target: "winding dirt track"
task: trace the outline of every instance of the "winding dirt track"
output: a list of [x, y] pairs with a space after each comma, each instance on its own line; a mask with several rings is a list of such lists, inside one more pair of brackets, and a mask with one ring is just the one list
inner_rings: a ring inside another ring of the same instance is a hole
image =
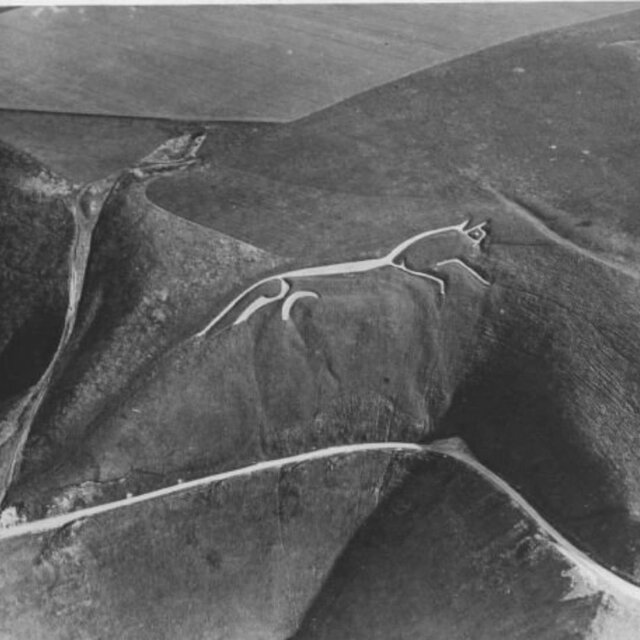
[[625, 580], [593, 560], [569, 541], [527, 502], [515, 489], [473, 457], [461, 440], [454, 438], [423, 445], [401, 442], [364, 443], [329, 447], [287, 457], [259, 462], [251, 465], [163, 488], [155, 491], [96, 506], [27, 523], [20, 524], [0, 530], [0, 541], [54, 531], [69, 524], [109, 512], [184, 492], [236, 478], [258, 474], [264, 471], [278, 469], [311, 461], [339, 456], [377, 451], [400, 452], [439, 455], [455, 459], [468, 467], [510, 499], [513, 505], [534, 523], [540, 531], [568, 561], [576, 566], [589, 578], [601, 588], [605, 587], [613, 596], [628, 602], [640, 608], [640, 587]]
[[62, 333], [56, 350], [46, 370], [36, 384], [22, 401], [12, 416], [11, 436], [15, 436], [15, 442], [11, 443], [6, 441], [0, 444], [11, 447], [8, 465], [3, 471], [4, 478], [0, 488], [0, 505], [9, 486], [16, 476], [22, 457], [22, 453], [36, 415], [43, 401], [55, 368], [72, 335], [74, 329], [89, 256], [92, 232], [97, 220], [97, 213], [92, 200], [83, 202], [83, 198], [89, 190], [83, 189], [67, 197], [66, 200], [74, 221], [74, 233], [69, 254], [68, 304]]

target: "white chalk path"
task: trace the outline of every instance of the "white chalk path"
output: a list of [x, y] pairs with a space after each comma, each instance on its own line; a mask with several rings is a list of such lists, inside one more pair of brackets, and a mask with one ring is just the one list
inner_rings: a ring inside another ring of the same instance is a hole
[[[285, 297], [288, 290], [284, 291], [283, 283], [288, 286], [287, 279], [298, 278], [312, 278], [368, 272], [385, 267], [392, 267], [414, 276], [435, 282], [441, 295], [445, 296], [445, 282], [436, 276], [408, 268], [403, 261], [397, 262], [402, 253], [415, 243], [428, 237], [449, 232], [457, 232], [467, 237], [472, 248], [478, 246], [486, 236], [485, 222], [469, 228], [470, 219], [457, 225], [439, 228], [418, 234], [402, 242], [383, 257], [358, 261], [331, 264], [293, 270], [265, 278], [251, 285], [232, 300], [212, 319], [206, 327], [196, 334], [196, 338], [204, 337], [221, 322], [248, 295], [264, 284], [277, 281], [281, 282], [281, 292], [273, 298], [262, 296], [246, 309], [233, 324], [236, 325], [244, 322], [260, 308]], [[452, 263], [462, 266], [484, 284], [490, 284], [461, 260], [455, 258], [437, 263], [436, 267]]]
[[567, 539], [541, 515], [511, 486], [477, 460], [468, 450], [461, 440], [454, 438], [425, 445], [402, 442], [387, 442], [354, 444], [330, 447], [281, 458], [264, 461], [244, 467], [181, 483], [136, 496], [39, 520], [14, 525], [0, 530], [0, 541], [30, 535], [36, 535], [57, 530], [69, 524], [168, 496], [176, 495], [239, 477], [245, 477], [288, 466], [337, 456], [377, 451], [421, 453], [430, 453], [452, 458], [467, 466], [503, 494], [507, 495], [513, 505], [531, 520], [567, 561], [579, 568], [595, 589], [605, 589], [612, 595], [631, 602], [640, 609], [640, 587], [624, 579], [596, 562]]

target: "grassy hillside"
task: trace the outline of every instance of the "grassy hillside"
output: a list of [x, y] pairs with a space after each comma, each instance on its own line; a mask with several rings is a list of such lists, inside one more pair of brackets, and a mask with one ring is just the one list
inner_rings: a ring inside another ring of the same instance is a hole
[[379, 451], [335, 455], [217, 481], [79, 519], [60, 528], [1, 539], [0, 631], [19, 640], [43, 634], [56, 640], [79, 634], [135, 639], [194, 638], [215, 634], [246, 638], [357, 638], [422, 637], [455, 639], [504, 637], [522, 640], [569, 638], [635, 638], [638, 616], [624, 599], [559, 552], [536, 522], [499, 491], [461, 463], [437, 454]]
[[0, 55], [6, 61], [0, 73], [4, 90], [0, 102], [3, 108], [73, 113], [204, 120], [221, 119], [286, 121], [296, 119], [370, 88], [431, 65], [523, 35], [630, 10], [626, 3], [467, 4], [303, 6], [77, 7], [25, 7], [0, 16]]
[[52, 174], [34, 159], [11, 147], [0, 144], [0, 298], [3, 302], [0, 317], [0, 402], [8, 401], [24, 392], [37, 381], [46, 368], [58, 344], [67, 306], [68, 254], [73, 233], [73, 218], [62, 198], [70, 192], [70, 184]]
[[430, 226], [467, 216], [492, 219], [492, 231], [484, 267], [492, 284], [474, 354], [477, 369], [458, 389], [449, 414], [437, 423], [444, 432], [462, 434], [482, 460], [515, 483], [571, 536], [618, 570], [636, 576], [638, 451], [637, 367], [638, 285], [635, 215], [639, 202], [634, 176], [640, 67], [628, 44], [640, 35], [639, 12], [504, 45], [394, 82], [300, 121], [260, 134], [227, 154], [204, 148], [210, 168], [151, 186], [148, 196], [168, 209], [305, 263], [344, 259], [379, 249]]
[[[287, 125], [214, 125], [196, 163], [179, 174], [158, 178], [182, 148], [175, 141], [121, 175], [103, 205], [93, 235], [77, 322], [26, 443], [24, 464], [4, 503], [31, 520], [123, 499], [223, 471], [337, 445], [395, 441], [426, 444], [454, 436], [583, 552], [630, 583], [640, 583], [640, 388], [640, 281], [634, 172], [637, 152], [640, 11], [503, 45], [404, 78]], [[521, 504], [451, 457], [427, 454], [351, 461], [335, 473], [335, 461], [293, 464], [290, 469], [133, 504], [25, 537], [0, 536], [3, 587], [20, 595], [0, 617], [20, 637], [66, 637], [68, 619], [91, 638], [106, 630], [118, 637], [174, 637], [179, 623], [194, 637], [211, 632], [236, 636], [295, 638], [380, 637], [634, 638], [637, 602], [619, 602], [592, 573], [584, 573]], [[7, 339], [33, 316], [58, 317], [41, 301], [65, 281], [64, 208], [56, 192], [65, 185], [27, 157], [7, 155], [9, 186], [37, 184], [38, 201], [7, 216], [9, 257], [27, 239], [44, 252], [47, 271], [22, 283], [34, 293], [26, 307], [10, 285], [19, 312], [9, 316]], [[392, 249], [416, 234], [453, 224], [458, 230], [421, 237], [386, 263]], [[484, 239], [462, 229], [486, 220]], [[322, 275], [300, 267], [335, 265]]]
[[399, 233], [416, 232], [444, 206], [458, 208], [462, 215], [475, 209], [481, 217], [488, 207], [481, 188], [485, 183], [517, 199], [551, 227], [583, 245], [637, 259], [633, 222], [639, 199], [635, 182], [640, 68], [631, 43], [638, 37], [640, 18], [635, 12], [620, 18], [612, 18], [510, 43], [411, 76], [376, 89], [294, 123], [253, 136], [241, 147], [227, 151], [212, 144], [205, 150], [212, 169], [200, 175], [179, 177], [184, 188], [175, 188], [175, 183], [155, 183], [149, 196], [168, 209], [250, 241], [261, 238], [267, 247], [288, 255], [308, 255], [311, 240], [346, 236], [363, 247], [385, 243]]

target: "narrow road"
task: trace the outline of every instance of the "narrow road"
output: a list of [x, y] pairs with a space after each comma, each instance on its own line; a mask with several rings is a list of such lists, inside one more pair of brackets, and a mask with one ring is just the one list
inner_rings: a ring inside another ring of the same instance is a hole
[[35, 535], [53, 531], [75, 522], [142, 503], [185, 492], [235, 478], [251, 476], [266, 471], [315, 460], [326, 459], [337, 456], [370, 452], [374, 451], [407, 452], [418, 454], [434, 454], [455, 459], [469, 468], [484, 480], [509, 498], [512, 504], [536, 525], [539, 530], [569, 562], [579, 568], [585, 577], [593, 583], [594, 588], [604, 588], [612, 595], [631, 602], [640, 609], [640, 587], [624, 579], [593, 560], [568, 540], [527, 502], [515, 489], [477, 460], [468, 450], [463, 442], [458, 437], [425, 445], [402, 442], [387, 442], [355, 444], [329, 447], [282, 458], [263, 461], [244, 467], [181, 483], [136, 496], [43, 519], [14, 525], [0, 530], [0, 541], [27, 535]]
[[408, 451], [420, 453], [424, 449], [421, 445], [399, 442], [379, 442], [359, 444], [335, 446], [277, 459], [266, 460], [247, 466], [201, 478], [176, 484], [143, 494], [47, 518], [0, 529], [0, 540], [18, 537], [22, 535], [37, 534], [58, 529], [73, 522], [141, 503], [239, 477], [251, 476], [267, 470], [278, 469], [295, 464], [347, 454], [374, 451]]
[[635, 601], [640, 605], [640, 586], [624, 579], [592, 559], [567, 539], [513, 488], [508, 483], [477, 460], [460, 439], [454, 438], [450, 440], [437, 441], [424, 447], [424, 450], [447, 456], [456, 459], [472, 469], [485, 480], [501, 492], [507, 495], [513, 504], [535, 523], [543, 534], [552, 541], [555, 547], [567, 560], [576, 565], [591, 577], [595, 578], [608, 587], [613, 593]]

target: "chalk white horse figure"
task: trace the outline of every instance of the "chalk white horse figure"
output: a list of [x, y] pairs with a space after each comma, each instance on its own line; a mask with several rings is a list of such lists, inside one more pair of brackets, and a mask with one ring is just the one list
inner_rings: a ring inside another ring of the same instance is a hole
[[438, 288], [438, 292], [443, 298], [446, 294], [446, 282], [438, 273], [444, 266], [451, 265], [463, 269], [487, 287], [490, 283], [473, 268], [464, 261], [464, 256], [456, 255], [441, 260], [429, 261], [428, 266], [420, 270], [412, 267], [407, 261], [408, 252], [422, 241], [434, 237], [454, 233], [455, 239], [464, 241], [464, 250], [478, 251], [482, 242], [487, 236], [486, 221], [470, 227], [471, 220], [467, 220], [457, 225], [443, 227], [420, 233], [402, 242], [383, 257], [297, 269], [265, 278], [251, 285], [227, 304], [195, 337], [202, 338], [221, 325], [228, 326], [225, 320], [250, 294], [265, 285], [273, 283], [279, 285], [279, 291], [274, 295], [261, 295], [248, 305], [244, 309], [231, 324], [236, 325], [245, 323], [258, 309], [283, 299], [281, 318], [288, 322], [294, 302], [304, 297], [319, 298], [318, 293], [311, 291], [294, 291], [287, 297], [291, 289], [290, 279], [301, 278], [312, 278], [370, 272], [379, 268], [390, 267], [400, 270], [410, 275], [432, 281]]

